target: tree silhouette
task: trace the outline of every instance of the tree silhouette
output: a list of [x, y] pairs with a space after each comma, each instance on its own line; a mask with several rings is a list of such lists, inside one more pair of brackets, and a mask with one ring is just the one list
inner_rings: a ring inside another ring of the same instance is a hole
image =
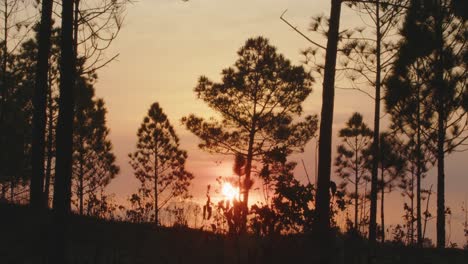
[[[294, 66], [281, 55], [277, 54], [276, 48], [270, 45], [267, 39], [260, 37], [248, 39], [245, 44], [238, 52], [239, 57], [234, 66], [222, 71], [222, 81], [218, 83], [212, 82], [205, 76], [200, 77], [195, 93], [213, 109], [221, 114], [221, 121], [213, 119], [208, 120], [192, 115], [183, 118], [182, 122], [188, 129], [202, 140], [200, 148], [209, 152], [233, 155], [241, 154], [246, 158], [245, 171], [245, 178], [241, 187], [243, 198], [244, 208], [248, 207], [249, 192], [253, 184], [252, 164], [275, 147], [287, 146], [291, 151], [303, 151], [303, 146], [308, 142], [315, 132], [317, 123], [316, 117], [307, 116], [303, 122], [293, 123], [293, 118], [301, 115], [302, 109], [301, 104], [311, 92], [312, 77], [300, 66]], [[242, 232], [246, 231], [246, 213], [244, 215]]]
[[[402, 192], [402, 196], [410, 198], [410, 204], [404, 203], [404, 208], [406, 212], [405, 219], [407, 222], [407, 228], [408, 230], [407, 235], [409, 238], [409, 243], [414, 245], [414, 238], [416, 237], [418, 245], [420, 248], [424, 239], [422, 224], [422, 218], [421, 203], [426, 199], [424, 195], [428, 191], [417, 186], [419, 181], [426, 177], [429, 167], [433, 162], [433, 156], [429, 150], [421, 143], [421, 148], [418, 148], [417, 141], [417, 137], [413, 137], [404, 142], [402, 148], [400, 148], [400, 154], [406, 159], [406, 173], [399, 180], [398, 186]], [[414, 204], [415, 198], [420, 201], [416, 201], [416, 207], [419, 206], [419, 210], [416, 208], [416, 216], [414, 212], [415, 205]], [[418, 155], [421, 155], [422, 158], [420, 162]], [[413, 227], [416, 221], [416, 229]], [[409, 135], [404, 132], [403, 135]], [[418, 179], [418, 173], [421, 177]]]
[[317, 217], [316, 219], [317, 229], [325, 233], [325, 242], [320, 245], [324, 253], [320, 257], [325, 264], [331, 261], [330, 249], [331, 245], [330, 222], [331, 218], [330, 213], [330, 179], [332, 160], [332, 131], [334, 108], [335, 84], [336, 63], [339, 38], [339, 32], [342, 0], [331, 0], [331, 5], [329, 21], [329, 27], [327, 35], [327, 42], [325, 59], [322, 102], [322, 107], [320, 119], [319, 148], [318, 175], [317, 182], [316, 205], [316, 211]]
[[94, 89], [93, 85], [95, 81], [93, 78], [86, 79], [82, 77], [79, 78], [77, 88], [76, 112], [74, 124], [74, 142], [73, 165], [74, 193], [77, 200], [78, 210], [80, 215], [84, 215], [84, 205], [87, 204], [86, 215], [93, 211], [93, 206], [97, 201], [97, 195], [98, 191], [102, 191], [119, 172], [119, 167], [115, 164], [116, 158], [112, 151], [112, 145], [108, 138], [109, 130], [106, 126], [106, 111], [103, 99], [94, 99]]
[[355, 30], [349, 30], [343, 34], [344, 46], [342, 50], [346, 59], [340, 63], [350, 81], [352, 89], [356, 89], [369, 95], [371, 94], [363, 90], [363, 84], [369, 87], [374, 88], [375, 92], [372, 96], [374, 101], [374, 119], [372, 149], [373, 155], [376, 159], [372, 159], [371, 176], [371, 199], [369, 233], [369, 239], [374, 242], [376, 238], [376, 228], [378, 176], [380, 145], [379, 141], [381, 112], [382, 88], [393, 64], [396, 51], [396, 47], [395, 36], [397, 32], [406, 1], [396, 0], [388, 0], [362, 1], [357, 0], [353, 1], [346, 1], [349, 6], [360, 16], [366, 26], [372, 30], [370, 33], [363, 28], [359, 28]]
[[66, 255], [65, 257], [67, 235], [66, 234], [68, 222], [68, 215], [70, 212], [72, 176], [72, 159], [74, 107], [74, 91], [76, 66], [74, 53], [73, 36], [73, 1], [63, 0], [62, 3], [61, 30], [60, 83], [59, 113], [58, 117], [56, 135], [56, 175], [54, 183], [54, 198], [53, 202], [54, 216], [54, 247], [52, 255], [52, 263], [66, 263]]
[[341, 188], [345, 189], [348, 183], [353, 184], [353, 191], [349, 197], [354, 200], [354, 229], [359, 231], [359, 189], [365, 182], [369, 180], [368, 170], [369, 156], [368, 149], [371, 142], [372, 132], [364, 122], [362, 115], [358, 113], [354, 113], [347, 122], [345, 127], [339, 131], [339, 137], [342, 138], [342, 143], [337, 148], [337, 156], [335, 160], [336, 172], [343, 180]]
[[[137, 193], [132, 196], [131, 201], [134, 205], [138, 203], [137, 210], [129, 214], [137, 215], [136, 212], [145, 212], [144, 216], [138, 216], [138, 218], [148, 222], [152, 218], [156, 225], [159, 226], [159, 212], [168, 202], [177, 197], [184, 198], [188, 198], [188, 188], [194, 176], [185, 170], [185, 162], [187, 158], [187, 153], [179, 148], [179, 140], [172, 126], [160, 107], [158, 103], [154, 103], [150, 108], [139, 129], [137, 134], [138, 138], [137, 149], [134, 153], [129, 154], [131, 166], [134, 170], [136, 178], [140, 181], [141, 185]], [[154, 215], [150, 217], [148, 214], [149, 210], [153, 210]]]
[[[384, 209], [385, 201], [384, 197], [386, 192], [391, 193], [398, 183], [398, 179], [403, 177], [406, 172], [406, 164], [405, 157], [403, 154], [403, 143], [393, 134], [386, 132], [380, 133], [380, 156], [379, 167], [381, 176], [378, 182], [380, 193], [381, 205], [380, 203], [381, 223], [381, 236], [382, 242], [385, 242], [385, 213]], [[370, 150], [369, 153], [373, 153]]]
[[44, 169], [45, 146], [46, 120], [47, 97], [49, 88], [49, 61], [51, 46], [52, 24], [52, 18], [53, 0], [42, 0], [41, 18], [38, 37], [38, 46], [35, 82], [35, 86], [33, 98], [33, 104], [34, 108], [33, 121], [32, 160], [31, 158], [32, 168], [30, 195], [30, 205], [37, 208], [47, 206], [48, 202], [48, 196], [43, 195], [45, 170]]
[[[406, 95], [415, 94], [411, 89], [420, 89], [417, 94], [426, 93], [420, 99], [425, 101], [427, 115], [424, 115], [424, 122], [428, 122], [431, 131], [427, 133], [429, 138], [435, 138], [432, 150], [437, 159], [438, 174], [437, 195], [437, 245], [440, 249], [445, 246], [445, 155], [464, 145], [468, 137], [466, 91], [466, 56], [467, 52], [466, 39], [466, 29], [463, 19], [454, 15], [453, 1], [444, 1], [426, 2], [414, 1], [408, 12], [402, 32], [403, 40], [395, 66], [394, 88], [400, 86], [401, 94]], [[408, 81], [417, 82], [419, 85], [408, 85]]]
[[287, 161], [288, 152], [286, 148], [282, 149], [276, 149], [265, 156], [262, 162], [263, 166], [259, 176], [266, 184], [266, 192], [272, 189], [273, 193], [270, 199], [267, 200], [267, 204], [262, 206], [252, 205], [252, 212], [255, 216], [252, 220], [257, 233], [267, 235], [280, 234], [284, 232], [291, 233], [306, 233], [312, 231], [315, 214], [315, 209], [313, 206], [315, 194], [315, 188], [311, 183], [303, 184], [295, 178], [293, 173], [296, 163]]
[[418, 62], [408, 66], [408, 71], [405, 78], [397, 75], [392, 75], [387, 81], [385, 98], [387, 111], [391, 116], [392, 124], [392, 128], [407, 138], [407, 155], [415, 170], [410, 172], [416, 174], [416, 218], [417, 240], [418, 246], [422, 247], [422, 229], [421, 190], [422, 180], [427, 170], [427, 165], [432, 159], [430, 150], [433, 146], [434, 141], [430, 132], [431, 122], [432, 117], [431, 104], [427, 99], [429, 95], [428, 90], [424, 88], [418, 72]]
[[[18, 50], [23, 49], [23, 42], [31, 25], [31, 19], [26, 17], [23, 11], [27, 7], [29, 3], [19, 0], [4, 0], [0, 5], [0, 121], [0, 144], [2, 148], [0, 151], [0, 183], [2, 186], [0, 199], [6, 199], [7, 188], [10, 187], [10, 199], [12, 203], [15, 195], [15, 188], [19, 183], [30, 179], [30, 156], [31, 152], [30, 135], [30, 122], [31, 108], [28, 103], [32, 91], [28, 81], [24, 84], [20, 82], [24, 80], [26, 69], [21, 69], [18, 64]], [[28, 68], [29, 72], [34, 69]]]
[[[30, 102], [33, 90], [33, 79], [30, 73], [35, 71], [35, 61], [29, 56], [34, 55], [29, 48], [31, 42], [27, 41], [20, 46], [18, 54], [9, 54], [9, 65], [7, 74], [10, 85], [8, 89], [8, 98], [4, 102], [5, 109], [9, 109], [4, 113], [0, 128], [1, 132], [0, 139], [1, 143], [0, 160], [0, 183], [2, 187], [1, 199], [7, 199], [7, 187], [11, 193], [9, 194], [10, 202], [14, 202], [16, 195], [16, 189], [20, 184], [24, 185], [30, 180], [31, 170], [30, 162], [31, 154], [31, 124], [32, 108]], [[4, 53], [0, 49], [0, 56]]]

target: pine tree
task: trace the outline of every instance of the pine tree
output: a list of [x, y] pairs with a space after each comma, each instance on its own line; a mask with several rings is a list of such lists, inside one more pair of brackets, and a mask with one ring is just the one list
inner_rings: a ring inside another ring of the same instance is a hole
[[[276, 48], [270, 45], [267, 39], [260, 37], [248, 39], [245, 44], [238, 52], [239, 57], [234, 66], [222, 71], [222, 81], [218, 83], [212, 82], [205, 76], [200, 77], [195, 93], [214, 110], [221, 114], [222, 119], [218, 121], [214, 119], [207, 120], [191, 115], [182, 119], [183, 124], [193, 133], [201, 139], [200, 148], [209, 152], [233, 155], [242, 154], [245, 158], [245, 175], [241, 188], [244, 210], [248, 209], [249, 192], [253, 184], [253, 163], [262, 159], [264, 155], [275, 148], [285, 146], [292, 151], [303, 151], [303, 147], [311, 138], [316, 131], [317, 121], [316, 116], [307, 116], [304, 121], [295, 123], [292, 118], [301, 116], [302, 110], [301, 104], [311, 92], [312, 77], [300, 66], [294, 66], [281, 55], [277, 54]], [[243, 213], [242, 233], [246, 231], [247, 213]]]
[[112, 145], [108, 138], [109, 130], [106, 125], [106, 111], [103, 99], [94, 99], [94, 86], [95, 78], [85, 78], [81, 77], [76, 87], [77, 91], [76, 112], [74, 124], [74, 142], [73, 165], [73, 176], [74, 184], [73, 193], [78, 209], [80, 215], [85, 214], [85, 204], [87, 216], [94, 211], [92, 207], [96, 202], [97, 197], [96, 194], [103, 190], [119, 172], [119, 167], [115, 164], [116, 158], [112, 151]]
[[372, 93], [366, 93], [366, 86], [374, 90], [371, 96], [374, 101], [374, 114], [372, 150], [374, 158], [371, 169], [371, 199], [369, 233], [369, 239], [374, 242], [376, 238], [376, 227], [377, 205], [378, 179], [380, 144], [379, 140], [380, 134], [381, 104], [384, 83], [392, 66], [396, 51], [396, 43], [395, 39], [406, 2], [401, 0], [378, 0], [370, 2], [369, 1], [351, 0], [346, 1], [348, 5], [355, 10], [369, 30], [363, 27], [355, 30], [348, 30], [343, 33], [343, 40], [345, 43], [343, 50], [345, 57], [341, 64], [353, 88], [369, 95]]
[[350, 182], [353, 188], [349, 197], [354, 200], [354, 228], [357, 232], [359, 229], [359, 198], [361, 195], [358, 189], [370, 179], [368, 164], [369, 162], [369, 156], [368, 149], [371, 143], [372, 131], [363, 121], [362, 115], [358, 113], [354, 113], [347, 122], [345, 127], [339, 131], [339, 137], [342, 138], [342, 143], [337, 148], [337, 156], [335, 160], [336, 172], [343, 180], [341, 188], [345, 189]]
[[[384, 208], [385, 202], [385, 192], [391, 193], [398, 183], [398, 179], [402, 178], [406, 172], [406, 165], [405, 158], [403, 154], [403, 143], [393, 134], [386, 132], [382, 132], [380, 135], [380, 158], [379, 162], [380, 176], [378, 183], [380, 194], [380, 199], [381, 235], [380, 233], [382, 242], [385, 242], [385, 212]], [[369, 154], [372, 154], [371, 150], [369, 150]]]
[[[179, 140], [171, 124], [158, 103], [153, 103], [139, 128], [137, 134], [138, 138], [137, 149], [134, 153], [129, 154], [131, 167], [134, 169], [135, 176], [140, 182], [140, 186], [137, 194], [132, 195], [131, 201], [133, 206], [137, 205], [135, 210], [130, 211], [129, 214], [135, 219], [146, 221], [153, 220], [158, 227], [159, 223], [159, 211], [170, 201], [176, 198], [185, 198], [189, 197], [188, 188], [194, 176], [185, 170], [185, 162], [187, 158], [187, 153], [179, 148], [180, 146]], [[151, 210], [155, 213], [152, 215], [149, 214]]]
[[44, 169], [46, 120], [47, 96], [49, 88], [49, 61], [51, 46], [52, 18], [53, 0], [44, 0], [42, 3], [40, 27], [38, 37], [38, 51], [33, 102], [34, 107], [33, 124], [32, 161], [32, 174], [30, 192], [30, 205], [37, 208], [44, 207], [48, 202], [48, 198], [43, 195], [44, 179]]
[[[420, 98], [427, 107], [425, 111], [429, 113], [423, 121], [429, 124], [430, 130], [428, 134], [434, 141], [432, 151], [437, 159], [438, 176], [437, 191], [437, 246], [441, 248], [445, 247], [445, 155], [451, 152], [464, 143], [468, 136], [466, 97], [466, 56], [467, 52], [466, 37], [467, 30], [463, 18], [455, 15], [454, 2], [450, 0], [432, 1], [420, 1], [414, 0], [410, 8], [402, 32], [403, 42], [400, 46], [399, 54], [395, 66], [393, 81], [398, 85], [393, 85], [394, 89], [402, 89], [402, 94], [409, 95], [415, 94], [414, 88], [427, 95]], [[403, 85], [409, 83], [418, 85]]]

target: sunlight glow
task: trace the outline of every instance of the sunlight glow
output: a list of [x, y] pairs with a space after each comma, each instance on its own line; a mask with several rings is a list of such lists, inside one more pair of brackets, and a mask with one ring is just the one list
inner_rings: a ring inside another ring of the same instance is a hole
[[238, 188], [234, 188], [230, 183], [226, 182], [222, 184], [222, 193], [226, 200], [230, 200], [231, 201], [235, 199], [239, 194], [239, 190]]

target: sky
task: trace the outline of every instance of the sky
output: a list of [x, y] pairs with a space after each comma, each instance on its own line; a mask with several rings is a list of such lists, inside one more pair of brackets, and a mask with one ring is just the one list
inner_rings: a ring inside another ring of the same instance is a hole
[[[214, 115], [213, 111], [197, 98], [193, 90], [200, 75], [204, 75], [215, 81], [219, 80], [221, 70], [233, 64], [237, 58], [237, 51], [249, 37], [266, 36], [279, 52], [299, 66], [303, 58], [299, 52], [311, 45], [278, 18], [287, 8], [286, 19], [317, 42], [325, 44], [326, 40], [307, 31], [311, 16], [329, 13], [329, 1], [325, 0], [191, 0], [187, 2], [176, 0], [141, 0], [128, 7], [123, 27], [117, 39], [108, 50], [108, 56], [119, 54], [118, 59], [99, 71], [99, 80], [96, 86], [96, 94], [105, 100], [108, 111], [107, 121], [111, 132], [110, 136], [121, 172], [109, 186], [108, 191], [116, 194], [117, 201], [125, 202], [129, 195], [137, 191], [138, 183], [129, 164], [128, 154], [135, 150], [137, 130], [152, 103], [157, 101], [166, 113], [181, 140], [181, 148], [188, 151], [187, 169], [195, 175], [191, 190], [195, 202], [204, 202], [207, 184], [216, 185], [216, 176], [231, 176], [232, 159], [225, 156], [210, 155], [198, 149], [199, 140], [181, 126], [180, 119], [192, 113], [206, 117]], [[467, 152], [451, 154], [446, 160], [446, 201], [454, 213], [451, 222], [450, 240], [463, 245], [462, 223], [463, 217], [461, 207], [468, 195], [468, 178], [466, 173], [468, 156]], [[366, 122], [372, 127], [373, 113], [373, 100], [358, 91], [336, 90], [333, 132], [333, 150], [338, 142], [336, 134], [353, 112], [361, 112]], [[386, 224], [396, 224], [402, 222], [403, 208], [401, 197], [396, 191], [386, 205]], [[314, 84], [312, 93], [303, 104], [304, 114], [319, 114], [321, 107], [321, 79]], [[310, 176], [315, 177], [315, 140], [306, 145], [306, 153], [293, 155], [292, 159], [299, 162], [303, 161]], [[342, 29], [361, 25], [362, 21], [357, 15], [345, 9], [341, 21]], [[436, 188], [436, 172], [434, 167], [422, 186]], [[295, 173], [299, 180], [307, 182], [303, 166], [297, 166]], [[435, 219], [429, 222], [428, 234], [434, 241]], [[383, 131], [388, 123], [384, 116], [382, 127]], [[431, 204], [436, 205], [434, 195]]]

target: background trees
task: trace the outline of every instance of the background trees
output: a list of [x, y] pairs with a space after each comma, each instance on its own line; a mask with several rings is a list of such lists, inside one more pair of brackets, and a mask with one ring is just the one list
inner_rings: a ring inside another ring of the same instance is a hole
[[[424, 2], [414, 1], [408, 11], [406, 21], [402, 31], [404, 39], [400, 46], [398, 59], [395, 64], [395, 70], [394, 87], [400, 87], [401, 98], [412, 98], [416, 94], [418, 105], [424, 107], [424, 118], [417, 128], [425, 124], [429, 131], [419, 129], [418, 134], [426, 133], [426, 138], [432, 138], [432, 145], [427, 145], [437, 159], [438, 176], [437, 193], [438, 200], [437, 227], [438, 247], [445, 247], [445, 167], [445, 155], [464, 145], [467, 138], [466, 85], [466, 60], [462, 58], [466, 55], [466, 27], [463, 19], [454, 15], [454, 1], [444, 1]], [[422, 157], [418, 157], [419, 163], [422, 168]]]
[[112, 151], [112, 145], [108, 138], [109, 130], [106, 126], [106, 111], [103, 99], [94, 99], [94, 78], [88, 78], [80, 77], [76, 88], [77, 96], [74, 126], [74, 134], [73, 141], [74, 145], [73, 160], [73, 192], [79, 213], [83, 216], [86, 205], [86, 215], [96, 210], [92, 207], [98, 203], [98, 194], [103, 191], [110, 182], [119, 172], [119, 167], [115, 164], [116, 158]]
[[[370, 180], [369, 167], [370, 156], [367, 150], [368, 150], [371, 143], [372, 132], [364, 122], [362, 115], [358, 113], [354, 113], [347, 122], [345, 127], [339, 131], [339, 137], [342, 138], [342, 142], [337, 149], [337, 155], [335, 160], [336, 172], [343, 180], [341, 188], [346, 189], [348, 183], [352, 183], [352, 190], [349, 196], [354, 202], [354, 224], [353, 228], [356, 230], [360, 230], [359, 221], [359, 201], [361, 195], [359, 189], [365, 182]], [[364, 192], [363, 196], [367, 196]]]
[[386, 132], [380, 133], [380, 159], [379, 164], [380, 176], [378, 183], [380, 194], [381, 231], [380, 235], [382, 242], [385, 242], [385, 231], [386, 233], [385, 224], [385, 193], [387, 192], [391, 193], [398, 183], [398, 179], [402, 177], [407, 173], [406, 166], [406, 162], [403, 149], [404, 147], [402, 142], [397, 138], [395, 134], [391, 134]]
[[32, 93], [32, 89], [27, 85], [22, 84], [25, 71], [19, 67], [17, 54], [20, 50], [33, 21], [24, 10], [28, 8], [30, 3], [26, 1], [16, 0], [5, 0], [0, 3], [0, 120], [0, 144], [2, 147], [0, 154], [0, 171], [1, 199], [6, 199], [7, 190], [9, 187], [10, 193], [9, 198], [13, 201], [15, 194], [15, 188], [19, 182], [26, 183], [30, 178], [30, 155], [31, 150], [30, 137], [31, 137], [29, 116], [31, 108], [25, 98], [28, 94]]
[[[185, 170], [185, 162], [187, 158], [187, 153], [179, 148], [179, 140], [172, 126], [157, 102], [152, 104], [139, 129], [137, 134], [138, 138], [137, 149], [134, 153], [128, 155], [131, 159], [130, 163], [135, 173], [135, 177], [139, 180], [141, 184], [137, 194], [132, 195], [130, 201], [135, 208], [129, 212], [129, 216], [138, 221], [153, 221], [159, 226], [159, 211], [170, 201], [176, 198], [187, 198], [189, 185], [194, 176]], [[151, 211], [155, 213], [150, 215]]]
[[[233, 155], [243, 155], [246, 161], [245, 170], [245, 177], [242, 183], [241, 192], [243, 196], [244, 210], [248, 207], [249, 192], [253, 184], [253, 175], [252, 164], [274, 149], [284, 147], [292, 151], [302, 151], [305, 144], [313, 135], [316, 129], [317, 123], [316, 117], [307, 116], [303, 122], [294, 123], [292, 118], [301, 116], [302, 110], [301, 104], [311, 92], [312, 77], [300, 66], [294, 66], [281, 55], [277, 54], [276, 48], [270, 45], [267, 39], [260, 37], [247, 40], [245, 44], [238, 52], [239, 57], [234, 66], [222, 71], [222, 82], [214, 83], [204, 76], [200, 77], [195, 93], [213, 109], [221, 114], [221, 120], [205, 120], [194, 115], [184, 117], [182, 121], [185, 127], [201, 139], [200, 148], [209, 152]], [[246, 218], [246, 212], [243, 216], [243, 232], [245, 232]]]
[[376, 235], [377, 198], [378, 186], [378, 173], [380, 158], [379, 154], [380, 152], [380, 130], [382, 87], [390, 71], [396, 53], [395, 38], [400, 20], [406, 1], [394, 0], [360, 1], [352, 1], [347, 1], [349, 6], [355, 9], [358, 14], [363, 18], [363, 22], [367, 27], [372, 29], [371, 33], [365, 32], [366, 28], [357, 28], [354, 33], [352, 30], [345, 32], [343, 38], [346, 43], [344, 46], [343, 51], [346, 57], [342, 66], [347, 72], [352, 88], [362, 91], [364, 85], [376, 89], [373, 95], [374, 103], [374, 116], [372, 150], [371, 185], [371, 199], [369, 231], [369, 240], [375, 241]]

